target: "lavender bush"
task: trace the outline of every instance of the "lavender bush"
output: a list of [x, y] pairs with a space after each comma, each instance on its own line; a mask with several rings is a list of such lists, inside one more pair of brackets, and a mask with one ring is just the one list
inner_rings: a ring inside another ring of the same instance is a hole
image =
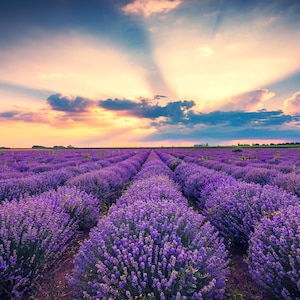
[[100, 205], [99, 200], [83, 191], [82, 191], [75, 187], [62, 186], [56, 190], [52, 190], [44, 193], [36, 197], [36, 200], [42, 202], [46, 201], [53, 204], [53, 205], [62, 207], [65, 212], [70, 215], [71, 219], [72, 219], [78, 223], [78, 229], [83, 230], [88, 229], [96, 225], [99, 219], [100, 215]]
[[290, 174], [283, 174], [277, 177], [275, 181], [274, 179], [274, 184], [290, 192], [291, 192], [300, 197], [300, 174], [292, 173], [288, 173]]
[[121, 162], [116, 165], [99, 170], [90, 172], [85, 174], [82, 174], [68, 180], [66, 185], [71, 186], [75, 186], [81, 190], [93, 195], [100, 200], [102, 206], [109, 206], [120, 196], [122, 191], [126, 186], [131, 178], [138, 172], [138, 170], [146, 158], [148, 154], [147, 152], [141, 152], [132, 157], [129, 158]]
[[269, 184], [273, 184], [276, 179], [276, 177], [280, 176], [280, 172], [274, 169], [266, 169], [261, 167], [259, 168], [255, 167], [251, 167], [245, 175], [244, 174], [243, 180], [246, 180], [244, 181], [255, 183], [263, 185]]
[[233, 185], [237, 182], [234, 178], [222, 172], [213, 171], [208, 169], [207, 170], [203, 170], [201, 174], [196, 173], [188, 178], [185, 184], [185, 194], [189, 196], [194, 198], [199, 209], [203, 209], [206, 204], [206, 199], [217, 189], [221, 186], [226, 184], [227, 185]]
[[160, 151], [156, 150], [156, 153], [165, 164], [173, 171], [175, 171], [176, 167], [182, 163], [182, 160], [176, 157], [164, 152], [161, 149]]
[[63, 208], [41, 199], [27, 198], [29, 199], [22, 199], [18, 202], [14, 200], [10, 202], [4, 201], [0, 206], [0, 299], [23, 299], [24, 294], [31, 288], [35, 279], [39, 277], [48, 266], [54, 263], [65, 250], [70, 240], [75, 234], [77, 227], [77, 223], [70, 219], [69, 215], [65, 213]]
[[278, 299], [295, 300], [300, 300], [300, 205], [296, 206], [290, 206], [279, 211], [274, 212], [265, 217], [258, 223], [250, 237], [250, 242], [247, 261], [251, 275], [263, 288], [272, 294]]
[[155, 176], [164, 175], [170, 178], [173, 178], [173, 173], [167, 166], [167, 165], [160, 160], [158, 156], [157, 158], [153, 158], [145, 163], [142, 168], [140, 172], [135, 176], [134, 180], [146, 179], [150, 176]]
[[[246, 165], [245, 166], [241, 166], [235, 165], [233, 168], [231, 175], [234, 178], [238, 180], [243, 180], [244, 177], [251, 168]], [[244, 161], [243, 163], [245, 163]]]
[[202, 189], [203, 189], [207, 180], [207, 178], [210, 178], [215, 172], [215, 171], [202, 167], [198, 166], [199, 172], [194, 172], [196, 173], [187, 176], [184, 185], [184, 192], [186, 196], [195, 200], [200, 209], [204, 207], [204, 203], [201, 198]]
[[184, 192], [185, 196], [192, 200], [199, 209], [204, 209], [206, 200], [212, 192], [222, 185], [229, 184], [235, 184], [235, 179], [223, 172], [219, 172], [197, 165], [193, 163], [186, 163], [188, 164], [183, 164], [177, 167], [175, 172], [177, 181], [182, 187]]
[[7, 200], [18, 199], [27, 195], [36, 195], [46, 191], [50, 189], [56, 188], [57, 186], [62, 185], [72, 176], [71, 172], [65, 168], [55, 170], [39, 174], [35, 174], [30, 176], [16, 179], [14, 178], [0, 180], [0, 201]]
[[94, 171], [84, 174], [82, 174], [68, 180], [67, 185], [70, 186], [75, 186], [79, 189], [84, 191], [88, 193], [101, 200], [103, 204], [111, 204], [112, 201], [119, 196], [123, 187], [124, 183], [122, 179], [120, 174], [118, 174], [114, 171], [109, 168], [105, 168], [98, 171]]
[[225, 247], [214, 228], [202, 215], [196, 213], [185, 205], [167, 201], [156, 202], [152, 201], [137, 201], [127, 207], [112, 206], [109, 214], [100, 220], [98, 226], [91, 231], [89, 240], [81, 244], [80, 250], [74, 261], [74, 268], [69, 281], [75, 293], [75, 299], [197, 299], [221, 299], [224, 293], [225, 279], [228, 273], [227, 253]]
[[225, 239], [228, 242], [247, 246], [249, 235], [253, 230], [255, 223], [261, 219], [264, 215], [269, 214], [287, 205], [294, 205], [299, 203], [299, 198], [275, 186], [266, 185], [262, 187], [261, 185], [257, 184], [241, 182], [236, 182], [236, 184], [230, 184], [222, 185], [207, 198], [204, 213], [215, 227], [218, 229]]
[[122, 195], [116, 202], [116, 206], [127, 205], [136, 201], [160, 201], [169, 200], [175, 203], [178, 203], [188, 205], [187, 200], [182, 194], [180, 190], [178, 185], [172, 180], [168, 177], [164, 175], [155, 175], [145, 179], [141, 179], [133, 182], [132, 184]]
[[183, 163], [176, 168], [175, 172], [176, 180], [182, 188], [184, 192], [188, 187], [187, 182], [188, 181], [190, 177], [199, 176], [201, 176], [201, 173], [202, 167], [201, 167], [194, 163]]

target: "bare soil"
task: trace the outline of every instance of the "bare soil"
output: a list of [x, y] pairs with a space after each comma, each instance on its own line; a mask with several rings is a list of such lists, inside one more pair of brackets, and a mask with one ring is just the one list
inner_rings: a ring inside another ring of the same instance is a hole
[[66, 278], [67, 274], [71, 274], [73, 267], [73, 261], [75, 256], [78, 252], [80, 243], [89, 237], [89, 232], [81, 232], [76, 240], [72, 244], [69, 249], [64, 255], [60, 262], [51, 269], [53, 270], [49, 270], [49, 273], [45, 274], [41, 280], [38, 284], [36, 292], [28, 299], [32, 300], [72, 300], [72, 291], [69, 286]]
[[248, 270], [248, 267], [244, 260], [244, 254], [239, 252], [233, 253], [231, 255], [230, 269], [231, 273], [228, 278], [226, 286], [225, 293], [223, 299], [229, 300], [275, 300], [268, 295], [255, 283], [250, 274]]

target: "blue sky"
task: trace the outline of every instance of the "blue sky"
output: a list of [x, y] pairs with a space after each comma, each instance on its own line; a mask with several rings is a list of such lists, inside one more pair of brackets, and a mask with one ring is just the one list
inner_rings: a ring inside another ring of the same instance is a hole
[[191, 145], [202, 143], [213, 145], [229, 145], [239, 143], [263, 143], [300, 141], [300, 2], [295, 0], [262, 0], [258, 1], [216, 0], [91, 0], [87, 2], [77, 0], [29, 1], [14, 0], [0, 2], [0, 110], [1, 146], [30, 147], [35, 144], [49, 145], [66, 145], [98, 147]]

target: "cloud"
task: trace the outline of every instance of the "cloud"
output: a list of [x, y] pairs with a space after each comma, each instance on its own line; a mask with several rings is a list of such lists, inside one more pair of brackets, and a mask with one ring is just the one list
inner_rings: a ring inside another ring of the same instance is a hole
[[161, 132], [157, 132], [149, 135], [140, 141], [164, 141], [171, 140], [176, 141], [181, 140], [196, 141], [207, 141], [214, 144], [219, 144], [223, 142], [242, 139], [243, 140], [247, 139], [250, 140], [278, 140], [280, 137], [288, 141], [300, 141], [300, 135], [299, 131], [294, 130], [290, 129], [272, 128], [258, 128], [254, 129], [248, 128], [236, 128], [232, 129], [219, 127], [204, 127], [206, 128], [190, 130], [181, 131], [176, 128], [171, 129]]
[[113, 120], [111, 114], [106, 112], [101, 111], [96, 109], [91, 111], [84, 112], [78, 113], [79, 112], [61, 111], [49, 111], [45, 108], [34, 111], [32, 111], [28, 108], [23, 108], [23, 109], [7, 111], [0, 112], [0, 124], [2, 123], [6, 124], [7, 123], [11, 124], [18, 123], [30, 123], [39, 124], [37, 127], [42, 124], [50, 126], [57, 129], [63, 129], [86, 128], [101, 128], [101, 130], [105, 128], [110, 129], [108, 128], [116, 127]]
[[116, 111], [131, 110], [137, 107], [139, 104], [133, 101], [124, 99], [112, 99], [110, 98], [106, 100], [101, 100], [98, 102], [99, 106], [105, 109]]
[[220, 110], [223, 110], [227, 111], [229, 110], [236, 111], [234, 110], [252, 111], [256, 110], [260, 108], [264, 102], [270, 99], [276, 95], [267, 89], [259, 89], [257, 90], [251, 91], [241, 94], [232, 97], [227, 99], [227, 102], [220, 107]]
[[5, 118], [10, 119], [16, 116], [17, 114], [18, 116], [18, 112], [16, 111], [6, 111], [8, 112], [4, 112], [0, 113], [0, 118]]
[[38, 112], [20, 111], [8, 111], [0, 113], [0, 119], [4, 119], [6, 121], [19, 121], [29, 123], [48, 123], [48, 120], [46, 115], [45, 114], [45, 113]]
[[161, 13], [167, 13], [172, 10], [178, 7], [182, 2], [182, 0], [134, 0], [133, 2], [126, 5], [122, 9], [125, 14], [128, 14], [141, 15], [146, 18], [147, 18], [154, 14]]
[[154, 105], [150, 104], [148, 99], [142, 99], [138, 102], [133, 101], [124, 99], [108, 99], [106, 100], [101, 100], [98, 102], [100, 107], [110, 110], [117, 111], [124, 111], [125, 114], [137, 117], [151, 119], [156, 119], [162, 117], [166, 118], [168, 123], [175, 123], [182, 122], [186, 117], [188, 111], [194, 106], [196, 102], [187, 100], [181, 101], [168, 102], [165, 106], [161, 106], [157, 104]]
[[[140, 118], [150, 119], [153, 121], [151, 125], [156, 128], [160, 128], [169, 125], [183, 125], [192, 128], [199, 125], [211, 126], [238, 127], [253, 127], [257, 128], [263, 126], [274, 126], [283, 125], [295, 121], [299, 121], [299, 119], [288, 114], [284, 114], [282, 110], [268, 111], [264, 109], [256, 111], [233, 110], [227, 111], [218, 110], [207, 113], [200, 112], [195, 110], [195, 102], [191, 100], [177, 101], [168, 102], [166, 105], [153, 104], [147, 99], [142, 99], [138, 102], [125, 99], [109, 99], [105, 100], [100, 100], [98, 103], [101, 108], [112, 111], [116, 111], [119, 116], [123, 116], [125, 115]], [[247, 97], [242, 97], [238, 100], [245, 99], [252, 105], [254, 101], [248, 94]], [[260, 100], [268, 91], [257, 91]], [[249, 94], [256, 94], [255, 92]]]
[[154, 98], [156, 100], [158, 100], [162, 98], [167, 98], [167, 96], [161, 95], [155, 95]]
[[52, 95], [47, 98], [47, 102], [53, 110], [59, 111], [72, 112], [85, 112], [92, 106], [96, 104], [92, 101], [88, 99], [80, 97], [76, 97], [75, 99], [70, 99], [67, 97], [60, 94], [55, 94], [53, 95]]
[[210, 126], [241, 127], [247, 126], [248, 127], [273, 126], [277, 125], [281, 125], [292, 121], [294, 119], [288, 115], [284, 115], [281, 110], [275, 111], [270, 111], [262, 110], [254, 112], [236, 111], [215, 111], [207, 113], [203, 113], [199, 112], [189, 111], [185, 120], [184, 121], [185, 124], [191, 127], [201, 124]]
[[292, 97], [284, 101], [284, 109], [285, 113], [290, 114], [295, 116], [296, 115], [300, 116], [300, 91], [296, 93], [292, 95]]
[[274, 127], [248, 128], [244, 128], [216, 126], [207, 126], [196, 128], [185, 128], [181, 129], [176, 126], [171, 126], [163, 130], [152, 133], [140, 139], [140, 142], [156, 142], [158, 141], [166, 143], [166, 141], [172, 141], [177, 144], [179, 140], [183, 142], [185, 141], [193, 143], [203, 142], [207, 142], [210, 144], [219, 145], [224, 142], [228, 142], [234, 140], [274, 140], [283, 139], [287, 141], [299, 141], [299, 129]]
[[[8, 120], [41, 123], [46, 123], [56, 127], [88, 126], [97, 127], [102, 124], [99, 120], [107, 120], [108, 124], [113, 123], [118, 127], [117, 123], [121, 120], [133, 126], [140, 126], [160, 130], [167, 126], [173, 125], [190, 128], [195, 128], [198, 126], [211, 126], [229, 128], [241, 128], [248, 127], [255, 128], [277, 126], [283, 126], [287, 124], [294, 124], [296, 127], [300, 120], [300, 115], [286, 114], [281, 110], [268, 111], [264, 109], [257, 111], [249, 111], [237, 110], [225, 111], [217, 110], [206, 113], [197, 110], [194, 100], [188, 100], [170, 101], [164, 104], [158, 102], [154, 104], [154, 101], [161, 99], [162, 95], [158, 95], [152, 99], [142, 98], [136, 101], [126, 99], [110, 98], [103, 100], [96, 101], [77, 96], [78, 97], [71, 98], [58, 94], [54, 94], [47, 98], [47, 102], [51, 110], [43, 108], [38, 111], [34, 112], [27, 110], [8, 110], [0, 113], [1, 120]], [[287, 100], [288, 105], [295, 104], [299, 105], [299, 99], [300, 93], [296, 93], [293, 98]]]

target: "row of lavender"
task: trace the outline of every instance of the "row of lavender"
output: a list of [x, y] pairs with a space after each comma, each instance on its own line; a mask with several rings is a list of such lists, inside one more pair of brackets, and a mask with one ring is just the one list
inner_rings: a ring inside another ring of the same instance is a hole
[[300, 153], [300, 148], [240, 148], [236, 147], [230, 148], [204, 148], [177, 148], [169, 150], [165, 149], [166, 151], [175, 153], [183, 158], [185, 156], [197, 157], [202, 160], [216, 161], [228, 164], [234, 166], [243, 166], [250, 165], [258, 167], [273, 168], [285, 173], [294, 172], [300, 172], [300, 163], [299, 159]]
[[267, 291], [279, 299], [300, 299], [300, 258], [299, 254], [300, 244], [300, 201], [298, 197], [274, 185], [263, 185], [239, 181], [224, 172], [212, 170], [193, 163], [183, 163], [177, 158], [171, 156], [164, 151], [157, 152], [162, 159], [172, 168], [176, 167], [175, 172], [178, 182], [186, 195], [218, 230], [226, 242], [228, 249], [239, 246], [244, 248], [247, 253], [247, 262], [254, 279]]
[[74, 292], [74, 299], [221, 299], [224, 294], [225, 282], [228, 275], [228, 258], [224, 243], [215, 229], [204, 216], [194, 211], [188, 204], [187, 199], [183, 197], [179, 187], [173, 180], [174, 173], [152, 152], [130, 186], [109, 210], [108, 214], [100, 219], [96, 227], [91, 231], [89, 239], [82, 244], [74, 262], [74, 268], [69, 280]]
[[[248, 182], [257, 183], [263, 185], [274, 185], [300, 196], [300, 149], [260, 149], [260, 154], [258, 149], [245, 149], [237, 155], [243, 157], [245, 151], [247, 151], [247, 159], [235, 161], [231, 161], [227, 159], [229, 155], [235, 156], [237, 154], [231, 149], [216, 149], [193, 149], [195, 150], [190, 149], [170, 151], [167, 150], [162, 152], [171, 154], [178, 158], [182, 159], [186, 162], [192, 162], [217, 171], [223, 171], [235, 178]], [[271, 156], [275, 155], [275, 162], [273, 157], [272, 163], [262, 163], [267, 155]], [[223, 159], [221, 156], [222, 150], [224, 154]]]
[[69, 176], [64, 185], [55, 189], [31, 197], [27, 196], [19, 199], [5, 200], [0, 204], [0, 299], [23, 299], [29, 291], [33, 288], [36, 281], [43, 273], [47, 269], [59, 259], [81, 230], [88, 229], [94, 226], [98, 221], [101, 213], [107, 204], [108, 206], [119, 196], [130, 180], [139, 170], [150, 151], [140, 151], [139, 153], [126, 159], [122, 159], [119, 163], [102, 169], [81, 174], [74, 177]]
[[[51, 170], [34, 174], [24, 173], [22, 177], [13, 177], [5, 179], [0, 179], [0, 202], [6, 200], [19, 199], [20, 197], [36, 195], [65, 184], [70, 179], [82, 174], [94, 171], [110, 166], [135, 155], [135, 151], [123, 151], [125, 152], [113, 156], [109, 154], [98, 159], [92, 160], [81, 160], [81, 163], [74, 166], [61, 167], [61, 163], [55, 164], [51, 164]], [[66, 155], [72, 151], [68, 150], [68, 152], [60, 153], [61, 157], [67, 160], [70, 159], [70, 155]], [[79, 161], [78, 152], [71, 156]], [[30, 152], [34, 155], [38, 150]], [[18, 152], [21, 157], [22, 157], [22, 152]]]
[[68, 167], [78, 167], [83, 164], [95, 162], [102, 160], [109, 161], [110, 159], [129, 152], [125, 150], [107, 149], [92, 149], [88, 150], [78, 149], [70, 149], [66, 150], [58, 149], [47, 150], [43, 149], [44, 150], [4, 150], [0, 151], [0, 179], [16, 178], [25, 177], [47, 171], [57, 170], [58, 169]]

